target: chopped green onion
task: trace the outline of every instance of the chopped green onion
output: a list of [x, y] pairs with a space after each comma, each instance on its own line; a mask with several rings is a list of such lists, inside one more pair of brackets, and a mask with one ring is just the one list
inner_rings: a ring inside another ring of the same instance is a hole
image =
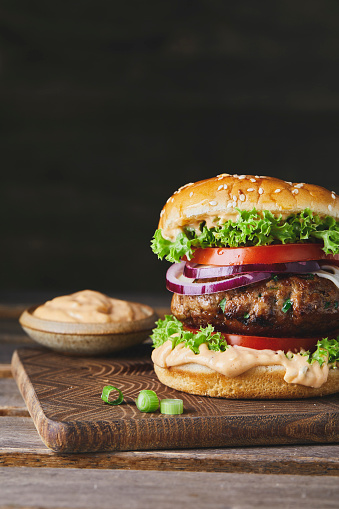
[[293, 305], [292, 301], [289, 299], [287, 299], [284, 303], [282, 309], [282, 310], [285, 314]]
[[220, 301], [219, 306], [223, 312], [225, 312], [226, 300], [226, 298], [224, 298]]
[[141, 390], [136, 400], [135, 401], [137, 408], [142, 412], [153, 412], [157, 410], [159, 406], [159, 400], [157, 395], [154, 391], [150, 390]]
[[183, 400], [181, 399], [162, 399], [160, 403], [160, 410], [162, 414], [170, 414], [175, 415], [184, 413], [183, 412]]
[[[104, 386], [102, 393], [101, 398], [104, 402], [109, 404], [112, 405], [118, 405], [122, 403], [124, 398], [121, 390], [113, 386]], [[112, 391], [118, 391], [119, 394], [118, 398], [112, 401], [109, 401], [109, 396]]]

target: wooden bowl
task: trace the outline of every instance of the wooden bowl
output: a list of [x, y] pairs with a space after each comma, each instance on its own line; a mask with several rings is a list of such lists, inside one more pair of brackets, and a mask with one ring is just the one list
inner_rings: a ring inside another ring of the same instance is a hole
[[146, 339], [150, 334], [157, 318], [157, 315], [151, 306], [135, 303], [143, 312], [147, 316], [139, 320], [110, 323], [88, 323], [60, 322], [41, 319], [33, 315], [34, 310], [39, 306], [31, 307], [23, 312], [19, 319], [20, 324], [27, 334], [35, 341], [44, 346], [59, 352], [68, 354], [84, 356], [105, 354], [118, 351], [140, 343]]

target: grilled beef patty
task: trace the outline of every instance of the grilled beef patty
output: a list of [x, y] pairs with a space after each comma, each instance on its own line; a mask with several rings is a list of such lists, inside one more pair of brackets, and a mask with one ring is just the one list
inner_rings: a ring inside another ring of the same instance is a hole
[[301, 337], [326, 336], [339, 330], [339, 289], [329, 280], [312, 274], [298, 275], [287, 274], [275, 276], [269, 280], [227, 291], [204, 295], [194, 296], [174, 294], [172, 300], [171, 308], [173, 315], [189, 327], [197, 328], [201, 326], [206, 326], [210, 323], [218, 330], [229, 333], [281, 337]]

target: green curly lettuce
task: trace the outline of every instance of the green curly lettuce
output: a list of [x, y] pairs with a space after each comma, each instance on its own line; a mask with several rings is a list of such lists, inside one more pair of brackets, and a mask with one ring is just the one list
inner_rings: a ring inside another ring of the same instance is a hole
[[225, 351], [228, 347], [227, 342], [220, 332], [214, 332], [214, 328], [210, 323], [206, 328], [201, 327], [197, 332], [191, 332], [183, 328], [183, 324], [178, 319], [171, 315], [165, 315], [165, 320], [159, 319], [156, 323], [157, 327], [153, 331], [151, 338], [153, 341], [153, 346], [156, 348], [162, 345], [168, 340], [172, 340], [172, 348], [183, 342], [185, 347], [189, 347], [195, 354], [199, 354], [199, 348], [201, 344], [205, 343], [209, 350], [218, 351]]
[[308, 361], [311, 364], [316, 361], [322, 366], [326, 362], [329, 364], [334, 364], [339, 361], [339, 337], [336, 339], [331, 339], [325, 338], [319, 341], [318, 342], [316, 351], [312, 353], [308, 353], [309, 356]]
[[252, 211], [238, 210], [239, 215], [236, 221], [229, 220], [222, 224], [218, 224], [214, 227], [208, 228], [204, 222], [200, 223], [199, 231], [186, 226], [178, 235], [174, 241], [167, 240], [162, 235], [161, 228], [156, 231], [151, 243], [152, 250], [160, 259], [164, 258], [171, 262], [179, 262], [184, 255], [191, 260], [194, 248], [221, 247], [260, 246], [276, 243], [286, 244], [309, 241], [322, 243], [324, 252], [328, 254], [339, 254], [339, 222], [330, 216], [322, 218], [314, 214], [310, 209], [306, 209], [299, 213], [291, 215], [284, 219], [280, 216], [276, 217], [269, 211], [265, 210], [260, 213], [254, 207]]

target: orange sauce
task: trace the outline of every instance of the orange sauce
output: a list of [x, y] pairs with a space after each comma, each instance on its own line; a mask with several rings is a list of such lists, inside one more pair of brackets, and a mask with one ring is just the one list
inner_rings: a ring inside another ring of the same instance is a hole
[[145, 318], [145, 315], [138, 305], [122, 300], [111, 298], [99, 292], [90, 290], [84, 290], [69, 295], [57, 297], [40, 306], [34, 310], [33, 315], [42, 319], [63, 322], [88, 323], [107, 323], [129, 321]]
[[235, 377], [243, 373], [256, 366], [271, 366], [276, 365], [283, 366], [286, 371], [283, 379], [288, 383], [298, 384], [317, 388], [324, 384], [328, 377], [329, 367], [326, 362], [320, 367], [319, 363], [315, 362], [310, 365], [307, 361], [307, 357], [300, 353], [286, 355], [284, 351], [263, 350], [259, 350], [237, 346], [229, 346], [225, 352], [216, 352], [208, 349], [207, 345], [203, 344], [199, 346], [200, 353], [196, 354], [182, 343], [172, 349], [172, 343], [169, 339], [161, 346], [155, 349], [152, 353], [152, 359], [155, 364], [164, 368], [193, 363], [207, 367], [228, 377]]

